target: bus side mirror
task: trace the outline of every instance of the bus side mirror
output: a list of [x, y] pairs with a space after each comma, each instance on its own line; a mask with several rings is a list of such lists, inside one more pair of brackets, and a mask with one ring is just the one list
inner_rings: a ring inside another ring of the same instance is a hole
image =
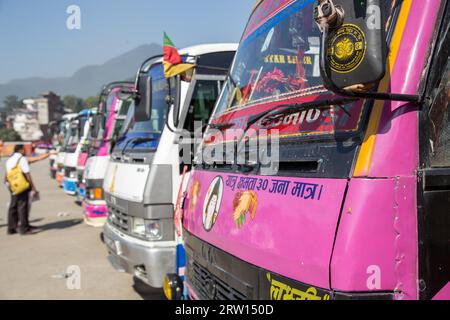
[[169, 112], [171, 107], [173, 108], [172, 112], [172, 120], [174, 128], [170, 128], [170, 125], [168, 130], [175, 131], [179, 125], [180, 119], [180, 114], [179, 116], [181, 105], [181, 76], [179, 75], [172, 78], [167, 79], [168, 90], [168, 94], [165, 99], [167, 106]]
[[[337, 93], [341, 90], [346, 90], [357, 87], [371, 87], [385, 76], [386, 68], [387, 51], [385, 30], [386, 22], [386, 17], [381, 0], [368, 0], [364, 1], [348, 0], [319, 0], [318, 5], [315, 9], [315, 18], [322, 32], [320, 65], [322, 77], [327, 88]], [[333, 16], [337, 11], [338, 19]]]
[[135, 104], [136, 104], [134, 117], [136, 122], [140, 122], [147, 121], [151, 119], [152, 104], [152, 78], [148, 76], [144, 75], [140, 75], [138, 79], [138, 94], [135, 100]]

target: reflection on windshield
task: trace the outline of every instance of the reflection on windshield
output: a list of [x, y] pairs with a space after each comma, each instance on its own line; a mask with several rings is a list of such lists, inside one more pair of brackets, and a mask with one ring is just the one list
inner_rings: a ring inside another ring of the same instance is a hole
[[115, 95], [110, 95], [108, 98], [106, 105], [106, 113], [109, 113], [111, 110], [113, 105], [117, 98]]
[[122, 127], [122, 132], [121, 130], [120, 135], [122, 135], [129, 131], [131, 127], [133, 124], [134, 119], [135, 105], [134, 101], [133, 100], [128, 110], [124, 123]]
[[130, 107], [133, 102], [133, 101], [131, 98], [124, 101], [121, 101], [122, 104], [121, 105], [119, 113], [120, 116], [126, 116]]
[[319, 65], [320, 33], [313, 19], [313, 0], [307, 1], [296, 1], [286, 9], [267, 21], [255, 31], [249, 35], [245, 33], [237, 54], [231, 74], [217, 109], [216, 113], [221, 113], [233, 108], [254, 104], [261, 101], [274, 101], [293, 94], [309, 93], [314, 90], [325, 91], [322, 86]]
[[79, 127], [78, 125], [79, 136], [82, 137], [84, 135], [85, 131], [85, 126], [88, 120], [88, 118], [87, 117], [83, 117], [79, 119]]
[[66, 141], [65, 142], [66, 147], [67, 147], [69, 152], [75, 152], [76, 146], [78, 144], [79, 140], [79, 122], [78, 120], [75, 122], [69, 123], [69, 128]]

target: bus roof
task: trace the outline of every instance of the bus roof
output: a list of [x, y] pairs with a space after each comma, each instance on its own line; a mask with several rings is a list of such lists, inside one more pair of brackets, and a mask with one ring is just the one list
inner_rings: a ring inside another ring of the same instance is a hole
[[180, 55], [186, 55], [195, 56], [212, 53], [218, 52], [231, 51], [236, 51], [238, 47], [239, 43], [219, 43], [215, 44], [202, 44], [184, 48], [184, 49], [180, 50]]
[[[215, 44], [203, 44], [187, 47], [178, 51], [180, 55], [198, 56], [211, 53], [231, 51], [237, 51], [239, 44], [237, 43], [217, 43]], [[163, 62], [163, 56], [161, 55], [152, 60], [149, 61], [147, 65], [144, 69], [146, 73], [153, 65]]]

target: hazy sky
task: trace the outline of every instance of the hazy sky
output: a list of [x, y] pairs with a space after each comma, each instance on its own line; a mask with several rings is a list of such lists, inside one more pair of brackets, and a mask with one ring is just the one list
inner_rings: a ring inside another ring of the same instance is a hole
[[[82, 66], [101, 63], [140, 45], [155, 42], [161, 45], [163, 31], [167, 32], [177, 47], [181, 48], [190, 45], [211, 42], [238, 42], [242, 33], [255, 0], [0, 0], [0, 84], [13, 79], [35, 76], [44, 77], [69, 76]], [[66, 11], [70, 5], [77, 5], [81, 11], [81, 30], [69, 30], [65, 24], [70, 15]]]

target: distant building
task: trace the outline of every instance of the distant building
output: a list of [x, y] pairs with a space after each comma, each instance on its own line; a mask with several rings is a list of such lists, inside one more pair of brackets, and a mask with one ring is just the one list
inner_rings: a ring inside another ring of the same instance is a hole
[[[35, 127], [34, 122], [29, 119], [36, 120], [40, 131], [42, 132], [42, 138], [38, 139], [31, 139], [34, 140], [44, 140], [48, 141], [52, 135], [49, 131], [50, 125], [51, 123], [59, 121], [65, 113], [62, 101], [58, 95], [50, 91], [41, 94], [41, 97], [37, 98], [31, 98], [23, 100], [23, 104], [25, 105], [25, 112], [16, 113], [18, 117], [16, 118], [19, 123], [17, 126], [23, 128], [24, 126], [33, 131]], [[34, 133], [24, 133], [24, 135], [32, 136], [34, 137], [38, 135], [38, 132]], [[19, 115], [26, 113], [28, 118], [26, 119]], [[30, 139], [22, 139], [26, 141]], [[16, 123], [13, 127], [16, 128]], [[16, 130], [21, 134], [20, 131]]]
[[26, 109], [22, 111], [18, 111], [14, 116], [13, 124], [13, 128], [20, 136], [23, 141], [38, 141], [44, 139], [44, 134], [37, 119], [37, 115], [27, 111]]

